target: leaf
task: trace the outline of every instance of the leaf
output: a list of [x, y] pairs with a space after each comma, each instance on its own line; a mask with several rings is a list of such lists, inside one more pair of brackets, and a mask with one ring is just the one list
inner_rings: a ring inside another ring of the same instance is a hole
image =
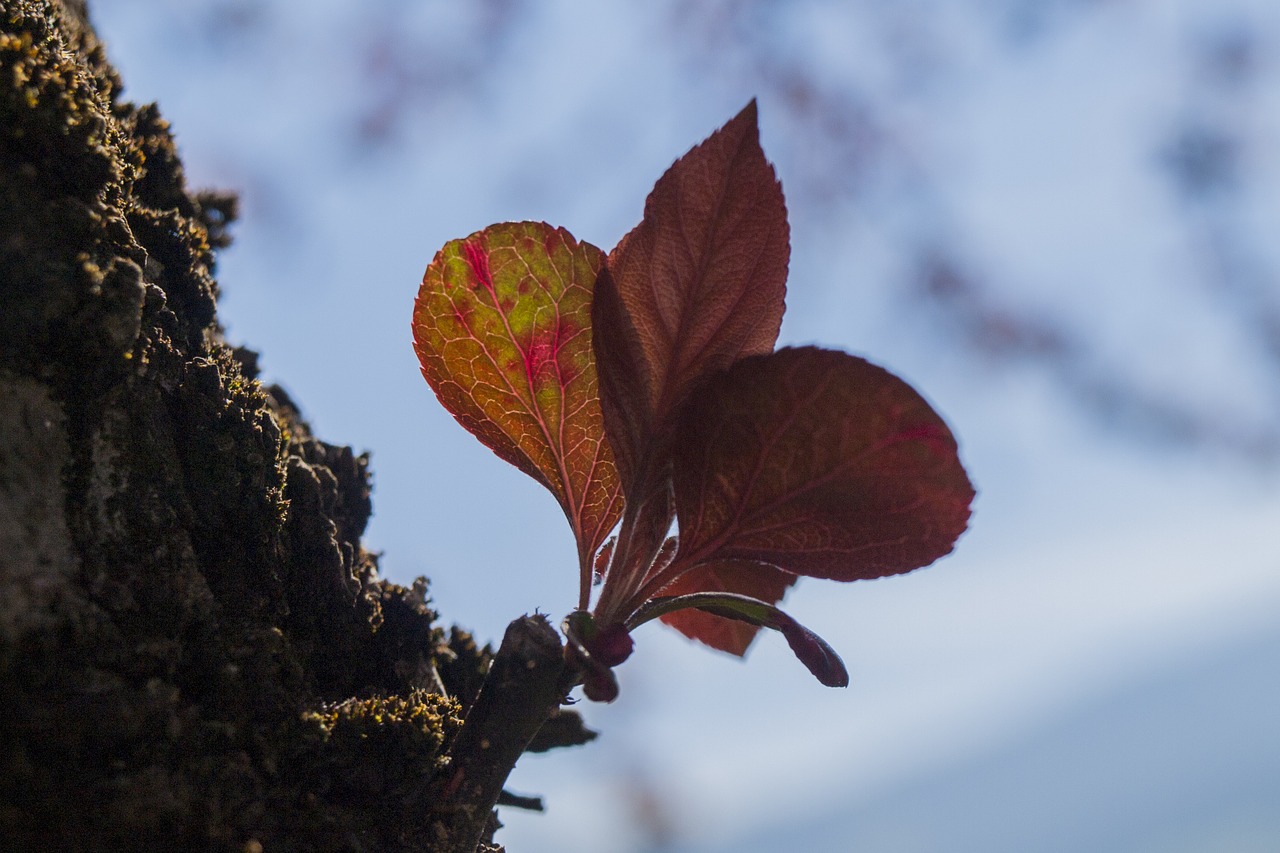
[[974, 492], [958, 458], [955, 440], [944, 422], [910, 386], [883, 369], [845, 353], [806, 347], [743, 359], [711, 383], [685, 409], [676, 446], [674, 484], [682, 547], [672, 571], [710, 560], [743, 559], [773, 564], [796, 574], [847, 581], [903, 573], [928, 564], [949, 552], [966, 526]]
[[[698, 592], [727, 592], [744, 595], [771, 604], [781, 601], [786, 591], [798, 579], [796, 575], [766, 564], [743, 561], [722, 561], [698, 566], [682, 575], [661, 590], [662, 596], [677, 596]], [[729, 619], [696, 609], [683, 609], [661, 616], [662, 621], [687, 636], [714, 648], [739, 656], [744, 655], [758, 631], [758, 626], [739, 620]]]
[[626, 624], [633, 629], [644, 622], [689, 608], [695, 608], [720, 617], [780, 631], [797, 657], [823, 685], [843, 688], [849, 684], [848, 672], [839, 656], [827, 642], [775, 606], [738, 594], [705, 592], [674, 596], [655, 598], [639, 610]]
[[646, 202], [643, 220], [610, 253], [607, 272], [598, 283], [593, 313], [606, 428], [629, 499], [659, 477], [663, 454], [681, 404], [707, 377], [745, 355], [769, 352], [776, 341], [783, 313], [789, 249], [789, 229], [781, 187], [759, 144], [756, 107], [754, 100], [741, 113], [677, 161], [658, 181]]
[[550, 489], [562, 506], [577, 538], [584, 589], [588, 585], [593, 554], [620, 516], [622, 503], [615, 465], [603, 431], [591, 337], [592, 287], [604, 264], [603, 252], [590, 244], [577, 242], [567, 231], [541, 223], [503, 223], [446, 244], [427, 268], [413, 311], [413, 336], [423, 374], [447, 411], [494, 452]]

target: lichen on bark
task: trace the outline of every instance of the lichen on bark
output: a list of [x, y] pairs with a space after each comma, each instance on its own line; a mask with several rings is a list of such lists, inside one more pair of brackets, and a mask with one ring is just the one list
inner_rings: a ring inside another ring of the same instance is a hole
[[[359, 540], [371, 512], [368, 456], [317, 439], [282, 389], [259, 384], [254, 353], [227, 345], [217, 321], [214, 263], [236, 209], [233, 197], [189, 191], [168, 126], [155, 106], [135, 106], [119, 98], [120, 82], [87, 20], [83, 2], [4, 0], [0, 29], [0, 844], [4, 849], [429, 850], [441, 819], [433, 800], [463, 716], [476, 699], [492, 655], [461, 631], [442, 632], [421, 581], [407, 588], [384, 580]], [[534, 747], [581, 742], [589, 736], [576, 718], [560, 714]]]

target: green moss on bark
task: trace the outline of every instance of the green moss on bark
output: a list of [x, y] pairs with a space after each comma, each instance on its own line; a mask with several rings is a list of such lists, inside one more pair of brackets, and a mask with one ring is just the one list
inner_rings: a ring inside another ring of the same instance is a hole
[[429, 850], [433, 783], [463, 707], [440, 690], [473, 698], [489, 658], [472, 644], [447, 642], [426, 599], [425, 583], [404, 587], [382, 581], [359, 539], [371, 512], [368, 457], [316, 439], [282, 390], [260, 386], [253, 353], [226, 345], [216, 318], [215, 254], [235, 213], [233, 199], [189, 193], [169, 128], [154, 106], [138, 107], [118, 99], [119, 82], [76, 3], [7, 0], [0, 15], [0, 548], [0, 846], [6, 849]]

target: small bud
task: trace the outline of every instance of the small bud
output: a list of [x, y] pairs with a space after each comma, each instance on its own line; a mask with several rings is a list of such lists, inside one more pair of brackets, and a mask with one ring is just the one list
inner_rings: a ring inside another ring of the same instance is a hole
[[623, 624], [614, 624], [601, 629], [590, 642], [588, 648], [593, 660], [607, 667], [613, 667], [622, 663], [630, 657], [634, 647], [634, 642]]
[[583, 684], [584, 695], [590, 700], [598, 702], [610, 703], [616, 699], [619, 693], [619, 689], [616, 679], [610, 669], [590, 670], [586, 673]]

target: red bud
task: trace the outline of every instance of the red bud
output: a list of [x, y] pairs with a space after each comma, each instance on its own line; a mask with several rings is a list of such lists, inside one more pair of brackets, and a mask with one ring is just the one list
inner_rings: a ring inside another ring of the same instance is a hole
[[595, 661], [607, 667], [613, 667], [622, 663], [630, 657], [634, 647], [634, 642], [624, 625], [616, 624], [601, 629], [588, 645], [588, 650]]

